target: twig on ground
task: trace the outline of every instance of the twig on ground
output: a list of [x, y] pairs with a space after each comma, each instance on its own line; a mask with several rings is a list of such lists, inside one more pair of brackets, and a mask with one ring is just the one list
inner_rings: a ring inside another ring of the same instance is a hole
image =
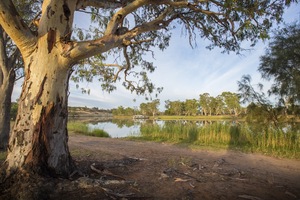
[[186, 176], [190, 178], [192, 178], [196, 180], [197, 182], [201, 182], [201, 180], [193, 176], [177, 171], [179, 170], [174, 170], [176, 173]]
[[123, 177], [116, 175], [110, 172], [105, 172], [100, 170], [95, 167], [96, 164], [94, 162], [90, 167], [92, 171], [93, 171], [99, 174], [104, 175], [115, 177], [120, 179], [125, 180]]

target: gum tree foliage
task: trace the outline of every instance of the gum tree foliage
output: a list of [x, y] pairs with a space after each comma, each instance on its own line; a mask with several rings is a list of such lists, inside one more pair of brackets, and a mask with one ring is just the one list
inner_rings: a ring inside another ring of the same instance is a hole
[[200, 94], [200, 97], [199, 104], [202, 112], [204, 116], [209, 115], [207, 114], [212, 112], [210, 112], [211, 110], [210, 103], [212, 99], [211, 98], [210, 94], [208, 93], [202, 93], [204, 94]]
[[125, 108], [122, 106], [121, 106], [117, 107], [118, 108], [112, 110], [112, 114], [114, 115], [123, 116], [121, 115], [125, 116], [135, 115], [133, 114], [135, 114], [135, 110], [134, 109], [129, 107]]
[[276, 30], [275, 34], [272, 38], [265, 53], [260, 59], [260, 64], [258, 69], [264, 79], [269, 80], [275, 80], [268, 93], [276, 95], [279, 97], [279, 102], [287, 108], [293, 107], [300, 104], [300, 23], [293, 23], [295, 24], [287, 25], [280, 29]]
[[165, 114], [170, 115], [182, 115], [184, 111], [184, 102], [178, 101], [180, 100], [174, 101], [167, 100], [165, 101], [165, 105], [166, 111], [165, 109]]
[[[258, 84], [260, 90], [256, 90], [251, 83], [251, 77], [248, 75], [243, 76], [241, 81], [238, 82], [240, 94], [244, 102], [251, 102], [247, 109], [247, 117], [251, 120], [257, 119], [257, 120], [262, 122], [267, 121], [278, 123], [279, 119], [284, 117], [283, 114], [297, 114], [297, 106], [300, 102], [300, 56], [300, 29], [299, 24], [295, 23], [290, 25], [285, 25], [285, 27], [276, 30], [274, 35], [266, 51], [265, 55], [261, 56], [260, 60], [260, 64], [258, 69], [264, 79], [274, 82], [268, 91], [268, 95], [262, 92], [263, 84]], [[278, 101], [272, 104], [269, 99], [270, 95], [274, 95]], [[282, 105], [284, 109], [282, 113]]]
[[191, 116], [189, 115], [194, 115], [194, 116], [198, 114], [199, 103], [198, 102], [196, 99], [187, 99], [184, 103], [184, 109], [185, 115]]
[[223, 97], [222, 95], [218, 95], [215, 99], [214, 97], [214, 110], [216, 115], [220, 115], [225, 113], [225, 101], [224, 103]]
[[[110, 0], [106, 1], [98, 0], [48, 0], [40, 1], [41, 5], [40, 9], [41, 13], [39, 23], [35, 31], [22, 17], [15, 7], [11, 0], [0, 1], [0, 24], [5, 31], [12, 39], [19, 49], [24, 61], [25, 78], [19, 102], [19, 108], [14, 127], [9, 140], [9, 149], [5, 165], [7, 175], [13, 174], [17, 171], [23, 172], [27, 171], [53, 175], [68, 176], [75, 166], [70, 155], [67, 143], [68, 139], [68, 133], [66, 127], [68, 115], [67, 109], [69, 80], [73, 71], [78, 73], [74, 75], [81, 79], [85, 77], [89, 80], [99, 74], [103, 90], [112, 91], [115, 87], [114, 83], [122, 76], [122, 85], [127, 89], [138, 94], [150, 93], [154, 91], [154, 86], [147, 76], [147, 72], [152, 72], [155, 68], [151, 62], [143, 59], [146, 53], [152, 54], [152, 50], [157, 47], [163, 50], [168, 46], [172, 31], [176, 26], [186, 32], [191, 45], [195, 45], [195, 41], [200, 38], [204, 38], [212, 42], [207, 48], [220, 47], [227, 51], [242, 51], [241, 42], [248, 41], [253, 45], [260, 39], [268, 38], [268, 31], [274, 21], [282, 21], [281, 17], [285, 7], [290, 5], [291, 1], [283, 0], [266, 0], [262, 1], [254, 0], [224, 0], [220, 1], [210, 0], [189, 1], [155, 0]], [[79, 11], [91, 13], [93, 19], [97, 21], [99, 28], [95, 35], [87, 36], [74, 40], [72, 36], [74, 28], [74, 14]], [[81, 64], [82, 71], [76, 69], [77, 64]], [[114, 55], [115, 59], [107, 59], [109, 55]], [[93, 63], [92, 68], [83, 64]]]
[[250, 103], [247, 108], [247, 115], [246, 117], [248, 121], [253, 121], [255, 120], [260, 123], [272, 122], [276, 125], [278, 124], [279, 120], [279, 116], [277, 111], [272, 104], [268, 98], [268, 95], [263, 92], [263, 85], [259, 83], [260, 84], [257, 84], [258, 89], [254, 88], [256, 87], [251, 84], [251, 76], [249, 75], [244, 75], [238, 83], [238, 89], [240, 93], [239, 94], [242, 103], [245, 103], [250, 102]]
[[229, 92], [224, 92], [220, 95], [224, 98], [225, 106], [226, 104], [226, 109], [228, 109], [229, 113], [232, 114], [232, 113], [236, 115], [236, 116], [240, 113], [241, 109], [239, 95], [235, 93]]
[[159, 111], [158, 106], [160, 105], [160, 101], [161, 100], [157, 99], [150, 102], [146, 103], [141, 103], [140, 106], [140, 111], [142, 114], [143, 115], [150, 115], [154, 116], [159, 113]]

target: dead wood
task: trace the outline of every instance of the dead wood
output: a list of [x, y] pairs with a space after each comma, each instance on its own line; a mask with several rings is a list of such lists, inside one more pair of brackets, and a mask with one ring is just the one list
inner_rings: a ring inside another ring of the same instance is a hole
[[123, 177], [116, 175], [112, 173], [107, 170], [106, 169], [107, 172], [102, 171], [96, 168], [95, 165], [97, 164], [93, 163], [90, 167], [92, 171], [93, 171], [99, 174], [113, 177], [118, 178], [124, 180], [125, 180]]

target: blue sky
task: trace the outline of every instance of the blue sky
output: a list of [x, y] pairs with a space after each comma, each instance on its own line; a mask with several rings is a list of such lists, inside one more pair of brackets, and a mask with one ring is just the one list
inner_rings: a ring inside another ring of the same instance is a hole
[[[161, 101], [160, 109], [164, 110], [164, 101], [167, 100], [176, 101], [174, 100], [199, 99], [200, 94], [207, 92], [212, 96], [216, 96], [225, 91], [237, 92], [237, 81], [241, 79], [242, 75], [247, 74], [251, 74], [253, 83], [263, 82], [267, 86], [271, 84], [262, 81], [257, 70], [259, 63], [259, 57], [264, 54], [267, 43], [259, 42], [251, 51], [243, 52], [243, 55], [236, 55], [235, 53], [225, 54], [221, 53], [222, 49], [217, 48], [211, 51], [206, 49], [208, 41], [200, 39], [197, 42], [197, 47], [193, 49], [189, 45], [188, 40], [185, 36], [181, 36], [181, 31], [179, 30], [174, 33], [168, 48], [162, 52], [155, 49], [155, 59], [148, 57], [157, 67], [155, 71], [149, 75], [150, 78], [156, 86], [165, 88], [158, 97]], [[92, 83], [80, 83], [91, 90], [90, 95], [82, 94], [80, 90], [76, 89], [75, 84], [70, 81], [70, 87], [69, 106], [79, 106], [96, 107], [106, 109], [115, 108], [119, 106], [128, 107], [138, 107], [143, 102], [147, 102], [143, 96], [139, 97], [127, 91], [119, 84], [117, 90], [111, 93], [103, 92], [98, 82], [96, 81]], [[300, 21], [300, 4], [291, 6], [285, 13], [284, 18], [286, 22], [292, 22], [296, 20]], [[21, 88], [20, 87], [21, 83], [17, 83], [13, 93], [13, 101], [19, 96]], [[245, 44], [245, 48], [249, 47]]]

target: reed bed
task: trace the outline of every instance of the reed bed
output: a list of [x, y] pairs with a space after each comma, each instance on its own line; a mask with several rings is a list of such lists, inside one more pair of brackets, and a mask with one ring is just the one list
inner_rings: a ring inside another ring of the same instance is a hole
[[236, 149], [247, 152], [257, 152], [278, 157], [283, 157], [300, 159], [300, 136], [299, 127], [290, 126], [285, 124], [280, 127], [276, 127], [271, 125], [261, 126], [257, 126], [244, 123], [233, 124], [231, 123], [213, 123], [202, 125], [194, 123], [187, 124], [179, 123], [167, 123], [162, 125], [144, 124], [141, 126], [140, 133], [140, 137], [147, 140], [158, 141], [168, 141], [174, 143], [179, 143], [190, 144], [194, 146], [207, 146], [219, 148]]
[[110, 135], [105, 131], [101, 129], [95, 129], [91, 130], [88, 126], [87, 124], [80, 122], [68, 122], [67, 127], [69, 132], [70, 131], [71, 131], [75, 133], [91, 136], [100, 137], [110, 137]]

